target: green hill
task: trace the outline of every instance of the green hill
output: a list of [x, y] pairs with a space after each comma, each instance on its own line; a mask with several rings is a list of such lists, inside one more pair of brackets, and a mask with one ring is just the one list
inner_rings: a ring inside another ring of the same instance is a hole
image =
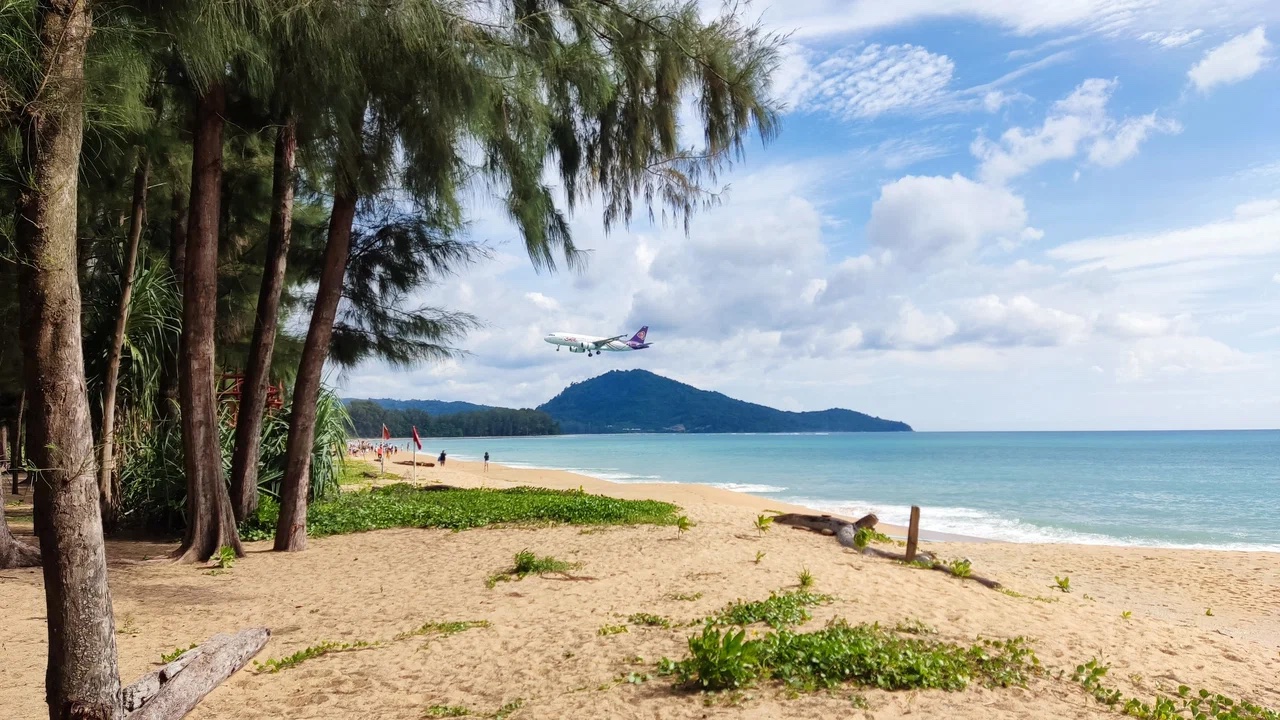
[[564, 433], [681, 432], [702, 433], [747, 432], [873, 432], [912, 431], [906, 423], [882, 419], [846, 409], [832, 409], [815, 412], [787, 412], [731, 398], [718, 392], [706, 391], [642, 370], [611, 372], [570, 386], [554, 398], [537, 409], [554, 418]]

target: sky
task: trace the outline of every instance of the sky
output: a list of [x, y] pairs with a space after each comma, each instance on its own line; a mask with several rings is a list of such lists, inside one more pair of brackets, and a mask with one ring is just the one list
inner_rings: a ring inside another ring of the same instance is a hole
[[[583, 272], [536, 273], [498, 209], [479, 202], [472, 212], [472, 238], [490, 245], [494, 257], [458, 273], [419, 298], [433, 305], [472, 313], [485, 324], [458, 343], [462, 358], [406, 370], [370, 363], [333, 377], [346, 396], [447, 399], [516, 407], [536, 407], [569, 384], [615, 369], [640, 368], [742, 399], [793, 411], [843, 407], [910, 423], [918, 430], [1075, 430], [1280, 428], [1280, 1], [1236, 0], [790, 0], [746, 6], [746, 14], [788, 37], [772, 90], [786, 105], [780, 136], [721, 175], [722, 203], [695, 216], [687, 230], [640, 222], [605, 233], [598, 208], [580, 207], [572, 220], [576, 243], [592, 251]], [[593, 357], [556, 351], [541, 338], [553, 330], [604, 336], [631, 332], [648, 324], [650, 350]]]

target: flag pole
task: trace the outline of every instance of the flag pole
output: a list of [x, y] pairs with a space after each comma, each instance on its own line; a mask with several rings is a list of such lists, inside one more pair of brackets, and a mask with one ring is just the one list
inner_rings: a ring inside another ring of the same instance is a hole
[[412, 449], [412, 479], [416, 484], [416, 470], [417, 466], [416, 457], [416, 444]]

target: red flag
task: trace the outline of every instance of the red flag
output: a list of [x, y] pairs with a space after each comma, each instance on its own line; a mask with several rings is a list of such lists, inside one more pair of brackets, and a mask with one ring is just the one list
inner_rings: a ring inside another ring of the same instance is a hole
[[391, 436], [390, 432], [387, 426], [384, 424], [382, 427], [382, 438], [385, 440], [390, 440]]
[[412, 436], [413, 440], [416, 445], [418, 450], [422, 450], [422, 445], [419, 434], [415, 425], [412, 428]]

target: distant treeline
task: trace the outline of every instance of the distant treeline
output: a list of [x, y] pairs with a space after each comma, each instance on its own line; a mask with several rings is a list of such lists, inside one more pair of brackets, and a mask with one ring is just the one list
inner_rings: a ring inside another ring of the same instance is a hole
[[389, 408], [371, 400], [349, 400], [347, 408], [357, 436], [365, 438], [380, 437], [384, 423], [393, 437], [409, 437], [414, 426], [423, 437], [475, 437], [555, 435], [560, 433], [559, 425], [547, 414], [538, 410], [497, 408], [432, 416], [419, 408]]

